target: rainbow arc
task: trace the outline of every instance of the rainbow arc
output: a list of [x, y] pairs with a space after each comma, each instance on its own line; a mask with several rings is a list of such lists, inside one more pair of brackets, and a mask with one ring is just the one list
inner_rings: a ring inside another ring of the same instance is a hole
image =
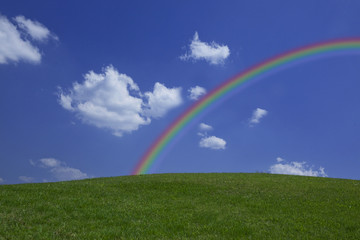
[[184, 128], [188, 124], [198, 115], [220, 99], [245, 83], [263, 75], [282, 66], [316, 56], [320, 56], [324, 54], [335, 52], [360, 52], [360, 38], [352, 38], [350, 39], [344, 39], [328, 41], [314, 44], [303, 47], [284, 53], [260, 63], [240, 73], [226, 81], [225, 81], [196, 102], [180, 115], [176, 120], [171, 123], [151, 145], [140, 159], [132, 173], [133, 175], [144, 174], [148, 171], [160, 155], [169, 144]]

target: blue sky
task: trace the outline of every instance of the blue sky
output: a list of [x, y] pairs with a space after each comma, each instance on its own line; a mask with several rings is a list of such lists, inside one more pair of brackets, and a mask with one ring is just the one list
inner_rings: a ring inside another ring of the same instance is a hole
[[[0, 184], [70, 180], [93, 177], [129, 175], [141, 156], [158, 135], [203, 93], [212, 89], [227, 79], [251, 66], [283, 52], [308, 44], [333, 39], [360, 36], [360, 2], [339, 0], [307, 1], [165, 1], [24, 1], [2, 0], [0, 12]], [[308, 62], [279, 72], [238, 91], [235, 95], [200, 118], [151, 169], [150, 173], [181, 172], [265, 172], [360, 179], [360, 94], [360, 55], [346, 55]]]

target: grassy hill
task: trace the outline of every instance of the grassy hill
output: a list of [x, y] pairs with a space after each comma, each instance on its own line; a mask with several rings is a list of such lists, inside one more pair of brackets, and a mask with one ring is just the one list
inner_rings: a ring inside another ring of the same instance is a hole
[[0, 185], [0, 239], [360, 239], [360, 181], [339, 179], [263, 174], [219, 174], [163, 174], [91, 179], [65, 182], [10, 185]]

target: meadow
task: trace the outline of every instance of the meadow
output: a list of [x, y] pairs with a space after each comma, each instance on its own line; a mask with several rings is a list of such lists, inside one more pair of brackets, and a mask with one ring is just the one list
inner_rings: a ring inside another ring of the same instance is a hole
[[77, 181], [7, 185], [0, 185], [0, 239], [152, 239], [360, 239], [360, 181], [356, 180], [266, 174], [262, 173], [223, 173], [191, 174], [161, 174], [87, 179]]

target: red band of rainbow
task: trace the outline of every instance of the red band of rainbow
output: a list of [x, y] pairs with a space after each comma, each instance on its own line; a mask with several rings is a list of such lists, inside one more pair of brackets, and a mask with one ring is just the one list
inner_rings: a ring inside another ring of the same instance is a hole
[[283, 65], [294, 61], [323, 53], [350, 50], [360, 50], [360, 38], [353, 38], [349, 39], [344, 39], [328, 41], [310, 45], [290, 51], [269, 59], [242, 72], [230, 79], [225, 81], [191, 106], [184, 112], [168, 127], [162, 133], [150, 146], [137, 164], [132, 173], [133, 175], [144, 174], [146, 173], [163, 150], [169, 143], [192, 119], [209, 106], [223, 96], [244, 83], [271, 70]]

